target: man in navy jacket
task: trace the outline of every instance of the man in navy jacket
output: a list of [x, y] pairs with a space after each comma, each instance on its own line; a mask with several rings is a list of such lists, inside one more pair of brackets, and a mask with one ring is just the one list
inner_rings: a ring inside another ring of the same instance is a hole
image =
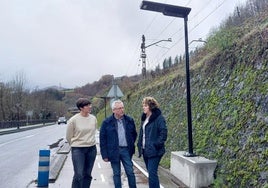
[[121, 168], [120, 161], [123, 165], [128, 178], [128, 183], [130, 188], [136, 188], [136, 181], [133, 168], [132, 157], [135, 151], [135, 142], [137, 137], [137, 133], [135, 125], [133, 118], [124, 114], [124, 103], [120, 100], [115, 100], [112, 104], [112, 108], [113, 114], [102, 122], [102, 125], [100, 131], [100, 149], [102, 157], [105, 162], [110, 162], [113, 170], [113, 179], [115, 188], [122, 188], [121, 177]]

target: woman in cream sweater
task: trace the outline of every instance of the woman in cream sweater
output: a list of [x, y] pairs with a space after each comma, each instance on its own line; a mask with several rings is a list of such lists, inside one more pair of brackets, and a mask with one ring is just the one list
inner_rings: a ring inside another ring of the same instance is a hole
[[74, 173], [72, 184], [72, 188], [81, 188], [90, 187], [91, 182], [92, 178], [91, 174], [94, 164], [97, 152], [96, 145], [95, 135], [97, 126], [97, 120], [94, 115], [90, 114], [91, 110], [91, 103], [88, 99], [84, 98], [77, 99], [76, 105], [80, 112], [71, 117], [68, 122], [66, 134], [66, 138], [71, 147], [72, 158]]

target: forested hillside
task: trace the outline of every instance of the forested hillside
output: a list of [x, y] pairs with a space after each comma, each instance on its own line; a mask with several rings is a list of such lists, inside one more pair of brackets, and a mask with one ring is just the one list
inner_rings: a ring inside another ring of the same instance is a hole
[[[218, 29], [212, 32], [205, 46], [194, 53], [190, 60], [191, 66], [191, 88], [194, 152], [207, 158], [218, 160], [218, 165], [215, 172], [215, 180], [212, 187], [267, 187], [268, 169], [268, 66], [268, 16], [267, 12], [268, 2], [264, 1], [250, 1], [246, 7], [240, 9], [239, 14], [235, 13]], [[135, 118], [138, 130], [140, 126], [141, 102], [144, 96], [153, 96], [160, 102], [163, 113], [166, 118], [168, 127], [168, 139], [166, 145], [167, 152], [161, 162], [162, 166], [169, 168], [171, 151], [188, 151], [185, 74], [184, 64], [180, 64], [168, 73], [141, 81], [133, 90], [123, 90], [126, 112]], [[99, 120], [103, 118], [103, 110], [98, 115]]]

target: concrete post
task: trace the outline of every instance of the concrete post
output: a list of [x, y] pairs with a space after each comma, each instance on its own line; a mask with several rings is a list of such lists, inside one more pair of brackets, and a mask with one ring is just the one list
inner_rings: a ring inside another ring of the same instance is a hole
[[185, 157], [185, 151], [181, 151], [177, 152], [171, 152], [171, 163], [170, 172], [187, 186], [191, 188], [196, 188], [207, 187], [212, 184], [214, 178], [213, 175], [217, 164], [217, 160], [210, 160], [200, 156], [190, 157]]

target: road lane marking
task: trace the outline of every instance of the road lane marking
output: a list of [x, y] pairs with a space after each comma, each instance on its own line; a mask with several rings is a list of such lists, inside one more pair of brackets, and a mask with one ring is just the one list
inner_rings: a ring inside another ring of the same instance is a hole
[[102, 182], [105, 182], [105, 179], [103, 174], [100, 174]]
[[99, 169], [100, 167], [101, 169], [101, 166], [99, 162], [97, 164]]
[[5, 145], [19, 141], [25, 139], [35, 136], [33, 135], [29, 135], [24, 137], [19, 138], [6, 142], [0, 144], [0, 148], [1, 147]]

